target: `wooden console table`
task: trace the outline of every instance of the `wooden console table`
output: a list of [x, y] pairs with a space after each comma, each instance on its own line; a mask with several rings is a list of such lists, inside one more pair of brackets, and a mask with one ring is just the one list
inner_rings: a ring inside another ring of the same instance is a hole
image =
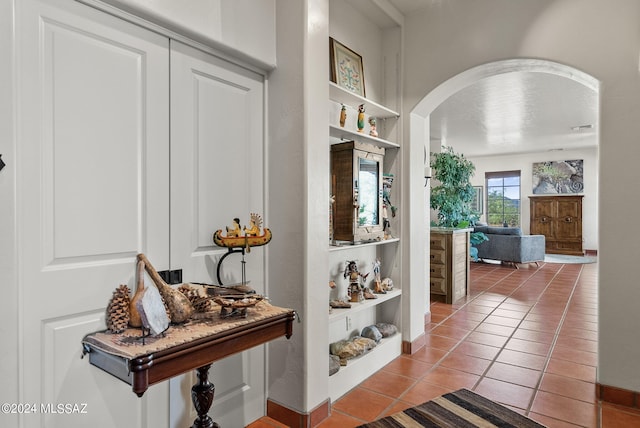
[[193, 424], [194, 428], [214, 428], [219, 426], [207, 415], [213, 401], [214, 387], [208, 380], [208, 371], [212, 363], [223, 358], [283, 336], [290, 338], [292, 334], [293, 324], [296, 315], [293, 310], [272, 306], [266, 302], [261, 302], [254, 308], [248, 308], [247, 318], [220, 318], [219, 313], [205, 319], [189, 322], [183, 325], [171, 326], [163, 336], [145, 338], [143, 343], [140, 329], [128, 329], [122, 333], [114, 334], [99, 332], [87, 335], [83, 340], [84, 352], [89, 354], [90, 363], [131, 385], [133, 392], [140, 396], [152, 385], [193, 370], [197, 371], [198, 382], [192, 388], [192, 400], [198, 416]]

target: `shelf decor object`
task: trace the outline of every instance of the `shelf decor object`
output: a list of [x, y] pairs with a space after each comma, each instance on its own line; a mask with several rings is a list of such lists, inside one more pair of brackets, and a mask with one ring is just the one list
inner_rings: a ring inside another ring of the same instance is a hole
[[362, 57], [353, 51], [334, 39], [330, 37], [330, 53], [331, 75], [331, 81], [335, 83], [339, 86], [349, 91], [365, 97], [364, 74]]
[[385, 149], [368, 144], [353, 141], [331, 145], [331, 158], [332, 194], [336, 196], [333, 206], [333, 237], [335, 241], [346, 241], [354, 244], [382, 240], [384, 234], [382, 217], [383, 203], [383, 185], [382, 174]]

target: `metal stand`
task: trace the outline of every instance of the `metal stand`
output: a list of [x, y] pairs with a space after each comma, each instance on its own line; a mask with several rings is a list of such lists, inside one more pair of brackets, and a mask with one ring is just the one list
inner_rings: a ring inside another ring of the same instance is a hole
[[242, 257], [241, 264], [241, 284], [246, 286], [246, 268], [245, 253], [245, 249], [243, 246], [241, 249], [237, 249], [229, 248], [227, 253], [226, 253], [219, 259], [216, 272], [218, 283], [219, 285], [223, 285], [220, 274], [222, 263], [226, 257], [234, 253], [241, 253]]

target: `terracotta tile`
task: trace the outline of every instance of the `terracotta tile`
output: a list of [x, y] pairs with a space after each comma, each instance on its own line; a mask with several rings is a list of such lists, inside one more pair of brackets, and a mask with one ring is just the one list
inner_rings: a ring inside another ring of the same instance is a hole
[[429, 347], [440, 349], [447, 351], [454, 347], [460, 340], [443, 336], [439, 336], [434, 334], [428, 334], [425, 338], [425, 345]]
[[563, 421], [543, 415], [538, 414], [534, 413], [529, 413], [527, 416], [531, 419], [547, 427], [552, 428], [576, 428], [580, 426], [567, 422]]
[[539, 388], [541, 390], [570, 398], [592, 403], [596, 401], [596, 391], [595, 384], [593, 383], [558, 375], [550, 373], [545, 373]]
[[431, 346], [424, 346], [411, 355], [407, 355], [407, 358], [411, 358], [420, 361], [428, 363], [436, 363], [445, 356], [449, 351], [445, 350], [429, 347]]
[[551, 373], [563, 376], [581, 380], [588, 382], [595, 382], [596, 372], [596, 368], [591, 366], [587, 366], [564, 360], [560, 360], [553, 358], [551, 358], [545, 371]]
[[527, 408], [534, 392], [533, 389], [489, 378], [483, 378], [474, 390], [477, 393], [485, 397], [503, 404], [523, 409]]
[[493, 334], [486, 333], [480, 332], [475, 331], [468, 336], [466, 340], [467, 341], [497, 347], [501, 347], [505, 344], [509, 337], [503, 336], [497, 336]]
[[574, 349], [579, 350], [596, 353], [598, 350], [597, 342], [589, 340], [578, 338], [566, 336], [559, 336], [557, 340], [556, 345], [569, 347]]
[[562, 323], [564, 327], [575, 328], [589, 330], [594, 332], [598, 332], [598, 327], [597, 323], [594, 323], [582, 321], [576, 321], [566, 320]]
[[455, 389], [466, 388], [471, 389], [477, 382], [480, 378], [480, 376], [458, 370], [451, 369], [443, 366], [438, 366], [422, 378], [421, 382], [425, 382], [447, 388]]
[[512, 337], [517, 339], [521, 339], [531, 341], [545, 343], [550, 344], [553, 342], [555, 335], [551, 333], [522, 329], [517, 329], [514, 333]]
[[511, 336], [515, 329], [515, 327], [499, 325], [493, 324], [483, 323], [476, 328], [475, 332], [487, 333], [493, 335], [504, 336], [508, 337]]
[[542, 356], [534, 354], [506, 349], [503, 349], [495, 361], [536, 370], [543, 370], [546, 363], [546, 356]]
[[547, 416], [586, 427], [595, 427], [597, 423], [597, 415], [598, 407], [596, 403], [589, 403], [542, 391], [539, 391], [535, 397], [531, 408], [531, 412]]
[[433, 364], [423, 362], [419, 360], [405, 356], [400, 356], [385, 366], [383, 370], [389, 373], [393, 373], [416, 379], [420, 378], [433, 367]]
[[440, 325], [432, 330], [430, 334], [447, 337], [454, 339], [461, 339], [470, 333], [470, 330], [464, 329], [459, 328], [450, 326]]
[[553, 350], [552, 354], [552, 358], [561, 359], [566, 360], [585, 365], [592, 366], [597, 366], [598, 362], [598, 357], [597, 353], [593, 352], [582, 351], [574, 348], [563, 346], [556, 345]]
[[457, 348], [456, 346], [455, 352], [460, 352], [468, 355], [490, 360], [493, 360], [499, 352], [501, 348], [467, 341], [463, 341]]
[[491, 307], [484, 306], [471, 303], [465, 307], [466, 312], [471, 312], [479, 314], [483, 314], [487, 315], [491, 313], [492, 313], [495, 308]]
[[473, 374], [480, 375], [484, 373], [491, 363], [491, 361], [486, 359], [470, 356], [458, 351], [455, 351], [451, 353], [440, 362], [441, 366], [458, 370]]
[[542, 373], [537, 370], [533, 370], [513, 365], [496, 362], [491, 365], [491, 366], [486, 375], [489, 379], [490, 378], [531, 388], [535, 388], [537, 385]]
[[384, 370], [380, 370], [361, 383], [359, 386], [396, 399], [405, 393], [417, 380], [412, 378], [389, 372]]
[[560, 336], [566, 336], [580, 338], [588, 340], [597, 341], [598, 339], [598, 333], [595, 331], [576, 328], [567, 327], [564, 323], [560, 331]]
[[497, 316], [508, 318], [512, 318], [514, 319], [521, 320], [527, 315], [526, 311], [517, 311], [498, 308], [493, 313], [492, 311], [492, 315]]
[[351, 428], [356, 427], [362, 424], [367, 421], [360, 420], [341, 412], [337, 411], [333, 411], [331, 415], [317, 426], [317, 428]]
[[252, 423], [246, 426], [249, 428], [287, 428], [287, 425], [283, 424], [276, 420], [265, 416]]
[[362, 420], [367, 421], [375, 420], [382, 410], [391, 405], [394, 400], [391, 398], [375, 392], [359, 387], [357, 387], [339, 400], [333, 406], [333, 408], [347, 414]]
[[424, 382], [419, 382], [407, 391], [400, 399], [413, 405], [418, 405], [444, 394], [455, 390], [458, 388], [448, 388]]
[[397, 400], [394, 404], [386, 409], [379, 417], [380, 418], [395, 414], [396, 413], [406, 410], [406, 409], [414, 406], [414, 404], [400, 400]]
[[519, 329], [523, 329], [530, 330], [555, 334], [558, 329], [558, 322], [554, 321], [550, 321], [542, 322], [525, 320], [520, 324]]
[[535, 342], [521, 339], [511, 338], [504, 347], [507, 349], [533, 354], [541, 356], [547, 356], [551, 348], [551, 344], [547, 343]]
[[517, 318], [512, 318], [500, 316], [493, 314], [489, 316], [484, 320], [485, 323], [492, 324], [509, 327], [516, 327], [520, 324], [521, 320]]

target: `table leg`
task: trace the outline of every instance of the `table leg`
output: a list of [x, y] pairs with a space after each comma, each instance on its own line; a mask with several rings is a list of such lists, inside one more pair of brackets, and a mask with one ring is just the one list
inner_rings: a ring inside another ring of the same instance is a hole
[[194, 407], [198, 415], [191, 428], [219, 428], [219, 425], [212, 420], [208, 413], [213, 401], [215, 389], [214, 385], [208, 381], [208, 372], [211, 365], [210, 364], [200, 367], [196, 371], [199, 382], [192, 387], [191, 394]]

